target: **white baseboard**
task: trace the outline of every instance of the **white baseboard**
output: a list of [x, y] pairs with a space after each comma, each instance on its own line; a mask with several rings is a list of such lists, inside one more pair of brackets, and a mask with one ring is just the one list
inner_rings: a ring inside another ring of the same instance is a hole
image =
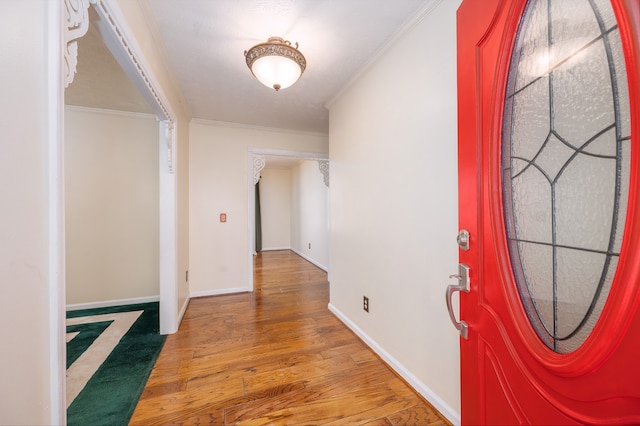
[[150, 296], [148, 297], [135, 298], [125, 299], [121, 299], [105, 301], [94, 302], [75, 304], [66, 305], [66, 311], [72, 311], [86, 309], [100, 308], [107, 307], [126, 305], [137, 304], [142, 303], [157, 302], [160, 300], [160, 296]]
[[274, 247], [262, 248], [261, 251], [272, 251], [287, 250], [291, 250], [291, 247], [287, 246], [282, 246], [284, 247]]
[[454, 425], [460, 425], [461, 421], [460, 414], [445, 402], [434, 392], [414, 375], [396, 359], [387, 352], [374, 340], [341, 312], [333, 305], [329, 302], [328, 309], [332, 312], [348, 327], [357, 335], [398, 374], [415, 390]]
[[291, 252], [292, 251], [309, 262], [313, 264], [326, 272], [328, 272], [328, 268], [301, 252], [293, 248], [290, 248]]
[[212, 296], [230, 294], [247, 292], [251, 292], [253, 290], [249, 287], [243, 287], [239, 288], [232, 288], [217, 290], [213, 290], [193, 292], [190, 293], [190, 298], [194, 298]]
[[191, 299], [190, 294], [185, 300], [185, 301], [181, 309], [180, 310], [178, 317], [177, 326], [178, 324], [178, 330], [181, 323], [188, 306]]

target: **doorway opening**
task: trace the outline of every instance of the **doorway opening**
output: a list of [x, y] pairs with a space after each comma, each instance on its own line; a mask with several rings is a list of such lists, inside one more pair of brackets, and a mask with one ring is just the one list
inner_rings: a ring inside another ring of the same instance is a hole
[[[159, 123], [158, 128], [159, 166], [158, 170], [159, 220], [159, 282], [160, 304], [160, 330], [162, 334], [169, 334], [176, 331], [179, 323], [177, 281], [177, 236], [176, 213], [177, 204], [176, 159], [176, 117], [145, 61], [129, 29], [122, 20], [118, 9], [103, 2], [92, 4], [87, 3], [76, 7], [68, 5], [68, 13], [72, 14], [76, 24], [75, 28], [70, 27], [65, 52], [65, 63], [72, 64], [77, 63], [78, 48], [70, 48], [77, 44], [77, 40], [85, 36], [90, 26], [101, 40], [146, 102]], [[75, 64], [65, 78], [66, 87], [72, 84], [75, 74]], [[83, 51], [87, 56], [91, 52]]]
[[[248, 158], [249, 163], [248, 188], [248, 249], [247, 258], [249, 267], [248, 288], [252, 291], [254, 287], [254, 256], [256, 252], [256, 230], [261, 227], [256, 225], [256, 186], [264, 173], [268, 180], [264, 180], [259, 192], [264, 200], [266, 196], [273, 197], [263, 205], [266, 209], [261, 216], [269, 221], [267, 225], [280, 230], [268, 229], [262, 250], [290, 250], [324, 270], [329, 271], [329, 162], [327, 154], [292, 151], [250, 148]], [[313, 216], [312, 224], [308, 221], [309, 215]]]

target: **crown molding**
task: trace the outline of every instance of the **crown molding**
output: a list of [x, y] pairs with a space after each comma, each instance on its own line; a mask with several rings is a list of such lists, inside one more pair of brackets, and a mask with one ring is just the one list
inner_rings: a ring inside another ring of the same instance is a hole
[[81, 106], [71, 105], [65, 105], [65, 110], [83, 112], [106, 115], [122, 116], [127, 117], [136, 118], [153, 119], [158, 121], [157, 115], [150, 113], [145, 113], [115, 110], [99, 108]]
[[190, 121], [190, 123], [213, 126], [237, 128], [249, 130], [263, 131], [279, 133], [302, 135], [328, 138], [328, 133], [312, 132], [281, 128], [245, 124], [212, 120], [195, 118]]

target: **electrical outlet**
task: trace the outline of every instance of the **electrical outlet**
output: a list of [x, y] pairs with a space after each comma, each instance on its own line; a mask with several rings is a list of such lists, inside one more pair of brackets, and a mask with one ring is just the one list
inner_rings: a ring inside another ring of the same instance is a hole
[[308, 243], [308, 248], [311, 249], [311, 243]]
[[367, 296], [363, 296], [363, 307], [364, 311], [368, 313], [369, 311], [369, 298]]

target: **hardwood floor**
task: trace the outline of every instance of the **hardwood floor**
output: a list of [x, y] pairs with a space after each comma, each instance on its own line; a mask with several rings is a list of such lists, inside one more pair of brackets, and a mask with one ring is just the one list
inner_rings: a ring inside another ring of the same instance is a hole
[[177, 334], [169, 335], [129, 424], [135, 425], [166, 424], [291, 424], [444, 425], [449, 424], [379, 359], [372, 351], [328, 310], [329, 291], [326, 273], [290, 251], [270, 251], [255, 256], [255, 292], [192, 299]]

